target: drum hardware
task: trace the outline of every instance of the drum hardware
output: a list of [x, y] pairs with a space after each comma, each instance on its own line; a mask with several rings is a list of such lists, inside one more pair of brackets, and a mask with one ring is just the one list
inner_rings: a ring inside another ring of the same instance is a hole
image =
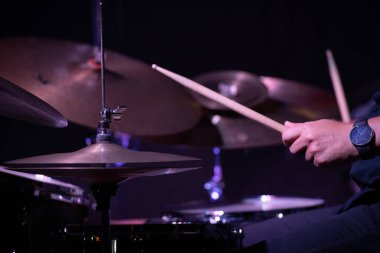
[[[145, 253], [154, 252], [200, 252], [211, 253], [215, 252], [228, 253], [236, 252], [242, 248], [242, 241], [244, 236], [244, 232], [239, 224], [168, 224], [153, 223], [149, 224], [129, 225], [111, 225], [112, 237], [112, 241], [118, 252], [147, 252]], [[53, 240], [55, 247], [55, 252], [60, 253], [100, 253], [100, 246], [102, 238], [101, 233], [101, 227], [94, 225], [89, 225], [85, 226], [70, 224], [61, 226], [54, 235]]]
[[214, 174], [212, 178], [204, 184], [204, 187], [207, 191], [209, 195], [210, 200], [212, 201], [216, 201], [220, 200], [223, 196], [223, 190], [224, 186], [223, 175], [222, 169], [220, 161], [220, 150], [217, 146], [213, 149], [214, 159], [214, 163], [213, 172]]
[[51, 246], [49, 239], [51, 231], [56, 231], [60, 225], [70, 223], [83, 224], [92, 208], [93, 199], [85, 190], [78, 186], [61, 181], [45, 176], [19, 172], [3, 168], [0, 168], [0, 186], [1, 198], [4, 204], [0, 211], [1, 222], [3, 230], [2, 242], [0, 246], [0, 252], [50, 252]]

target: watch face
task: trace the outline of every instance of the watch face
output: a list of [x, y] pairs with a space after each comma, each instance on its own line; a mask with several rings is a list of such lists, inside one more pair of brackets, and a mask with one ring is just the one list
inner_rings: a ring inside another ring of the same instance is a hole
[[372, 128], [371, 128], [366, 125], [357, 125], [359, 126], [355, 126], [351, 131], [350, 136], [351, 142], [355, 145], [362, 146], [368, 144], [371, 140], [374, 134]]

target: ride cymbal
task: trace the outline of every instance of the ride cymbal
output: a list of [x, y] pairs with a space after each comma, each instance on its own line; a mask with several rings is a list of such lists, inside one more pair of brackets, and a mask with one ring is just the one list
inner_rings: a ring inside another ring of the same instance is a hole
[[[0, 39], [0, 53], [2, 57], [0, 64], [0, 75], [15, 83], [58, 109], [69, 121], [92, 128], [97, 128], [101, 108], [100, 65], [94, 59], [94, 46], [86, 44], [54, 39], [23, 37], [8, 37]], [[185, 89], [168, 78], [161, 75], [142, 62], [109, 50], [105, 50], [105, 88], [106, 106], [113, 107], [120, 105], [127, 105], [122, 121], [111, 124], [111, 130], [116, 130], [139, 136], [155, 136], [179, 133], [193, 127], [199, 121], [201, 114], [200, 106]]]

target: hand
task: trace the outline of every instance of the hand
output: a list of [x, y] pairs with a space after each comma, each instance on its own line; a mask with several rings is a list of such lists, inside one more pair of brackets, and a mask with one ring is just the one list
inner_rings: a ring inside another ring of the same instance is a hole
[[352, 127], [352, 123], [345, 123], [334, 120], [323, 119], [321, 120], [313, 121], [302, 123], [285, 122], [285, 128], [282, 134], [282, 139], [284, 144], [289, 147], [290, 152], [294, 154], [302, 152], [305, 152], [305, 159], [308, 161], [313, 160], [315, 166], [326, 166], [333, 163], [348, 162], [352, 160], [352, 158], [358, 157], [358, 152], [349, 140], [349, 134]]

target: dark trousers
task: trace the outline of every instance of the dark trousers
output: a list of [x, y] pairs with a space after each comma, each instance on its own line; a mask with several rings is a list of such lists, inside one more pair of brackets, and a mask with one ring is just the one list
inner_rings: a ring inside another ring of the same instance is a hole
[[288, 215], [280, 219], [276, 218], [246, 225], [244, 227], [243, 252], [251, 252], [258, 253], [262, 252], [271, 253], [278, 253], [287, 252], [291, 253], [304, 252], [340, 252], [344, 253], [353, 252], [380, 252], [380, 202], [372, 204], [355, 206], [343, 212], [338, 212], [340, 207], [333, 207], [317, 209]]

